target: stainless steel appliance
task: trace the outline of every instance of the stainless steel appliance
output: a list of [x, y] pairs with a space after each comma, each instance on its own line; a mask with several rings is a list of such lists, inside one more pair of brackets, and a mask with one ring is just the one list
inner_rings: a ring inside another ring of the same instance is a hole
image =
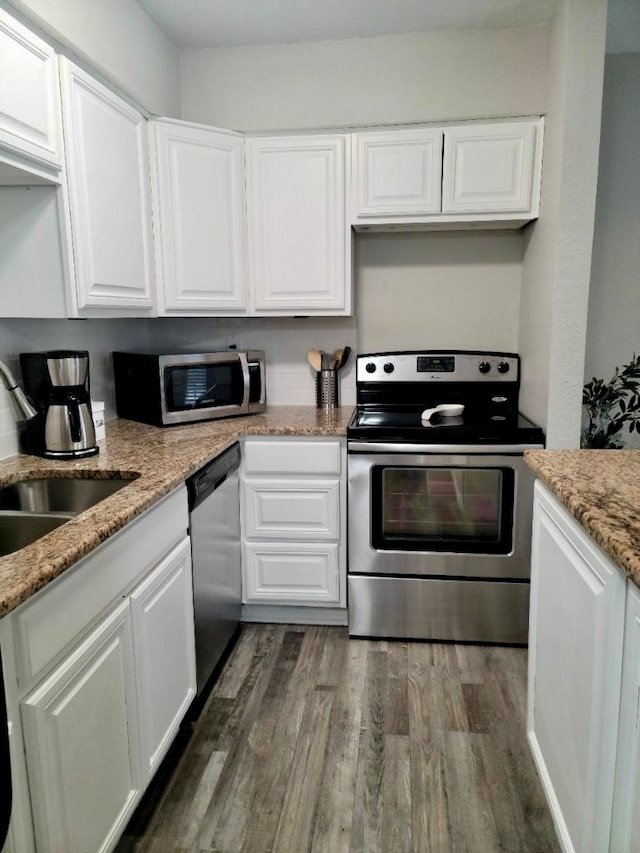
[[239, 487], [238, 470], [240, 463], [240, 445], [235, 444], [186, 481], [189, 497], [194, 596], [197, 695], [201, 693], [227, 648], [233, 639], [240, 622], [241, 604], [241, 561]]
[[23, 449], [27, 452], [57, 459], [69, 459], [87, 457], [98, 453], [90, 400], [89, 375], [89, 355], [88, 351], [66, 350], [40, 352], [19, 354], [26, 394], [31, 398], [39, 416], [28, 421], [23, 432]]
[[242, 351], [227, 350], [216, 352], [181, 353], [170, 354], [157, 352], [113, 352], [113, 359], [117, 412], [120, 417], [159, 426], [166, 426], [219, 418], [257, 413], [266, 410], [265, 354], [261, 350]]
[[523, 460], [524, 449], [543, 446], [543, 432], [519, 413], [520, 359], [515, 353], [456, 351], [361, 354], [356, 361], [357, 406], [348, 428], [348, 559], [349, 627], [350, 635], [518, 644], [527, 642], [530, 534], [534, 478]]

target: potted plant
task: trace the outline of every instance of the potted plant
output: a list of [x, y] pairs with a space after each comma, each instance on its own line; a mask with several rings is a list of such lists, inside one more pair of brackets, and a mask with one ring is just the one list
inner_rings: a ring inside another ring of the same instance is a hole
[[635, 352], [631, 361], [621, 368], [616, 367], [613, 377], [606, 383], [601, 379], [595, 377], [583, 387], [583, 405], [587, 415], [587, 421], [582, 431], [581, 444], [582, 448], [614, 449], [623, 447], [624, 443], [620, 434], [626, 424], [629, 433], [640, 432], [640, 356], [636, 357]]

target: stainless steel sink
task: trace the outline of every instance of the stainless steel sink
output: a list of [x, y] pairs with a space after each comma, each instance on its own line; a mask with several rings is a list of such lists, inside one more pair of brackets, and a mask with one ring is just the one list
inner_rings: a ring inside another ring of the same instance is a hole
[[21, 481], [0, 489], [0, 511], [7, 510], [35, 513], [62, 513], [73, 515], [80, 513], [113, 494], [130, 483], [133, 479], [53, 478], [41, 478]]
[[129, 479], [119, 478], [104, 479], [84, 478], [44, 478], [21, 481], [0, 489], [0, 557], [10, 554], [34, 542], [75, 516], [113, 494], [133, 481], [133, 477]]
[[0, 515], [0, 556], [5, 556], [21, 549], [30, 544], [64, 523], [72, 516], [59, 514], [39, 514], [18, 512], [2, 511]]

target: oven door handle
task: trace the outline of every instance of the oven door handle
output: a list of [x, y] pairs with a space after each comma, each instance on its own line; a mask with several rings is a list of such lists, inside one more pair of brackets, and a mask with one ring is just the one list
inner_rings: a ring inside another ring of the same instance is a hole
[[396, 442], [383, 442], [352, 440], [347, 443], [348, 453], [399, 454], [448, 454], [465, 455], [469, 454], [480, 455], [522, 455], [525, 450], [534, 449], [543, 449], [543, 444], [509, 444], [499, 445], [467, 444], [416, 444]]

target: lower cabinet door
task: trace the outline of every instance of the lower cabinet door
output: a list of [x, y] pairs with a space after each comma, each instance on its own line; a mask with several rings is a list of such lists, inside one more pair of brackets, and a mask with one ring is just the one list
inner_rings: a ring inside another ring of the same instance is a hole
[[[536, 483], [532, 543], [532, 576], [529, 654], [528, 737], [563, 849], [575, 853], [598, 853], [608, 850], [611, 826], [622, 665], [626, 578], [621, 572], [556, 501]], [[623, 853], [627, 848], [616, 848], [614, 853]]]
[[22, 703], [28, 774], [33, 806], [36, 846], [39, 853], [90, 853], [110, 849], [132, 812], [140, 791], [138, 747], [135, 742], [136, 720], [132, 641], [129, 603], [125, 600]]
[[244, 603], [252, 603], [334, 605], [340, 602], [339, 563], [339, 547], [337, 543], [315, 543], [245, 542], [243, 566], [244, 576]]
[[613, 853], [624, 851], [635, 853], [640, 850], [640, 589], [628, 580], [627, 587], [624, 651], [623, 656], [622, 681], [614, 802], [611, 840], [609, 850]]
[[142, 754], [143, 784], [153, 775], [177, 731], [179, 725], [196, 691], [194, 625], [190, 540], [186, 538], [171, 551], [132, 593], [131, 600], [137, 678], [138, 704], [140, 712], [140, 745]]

